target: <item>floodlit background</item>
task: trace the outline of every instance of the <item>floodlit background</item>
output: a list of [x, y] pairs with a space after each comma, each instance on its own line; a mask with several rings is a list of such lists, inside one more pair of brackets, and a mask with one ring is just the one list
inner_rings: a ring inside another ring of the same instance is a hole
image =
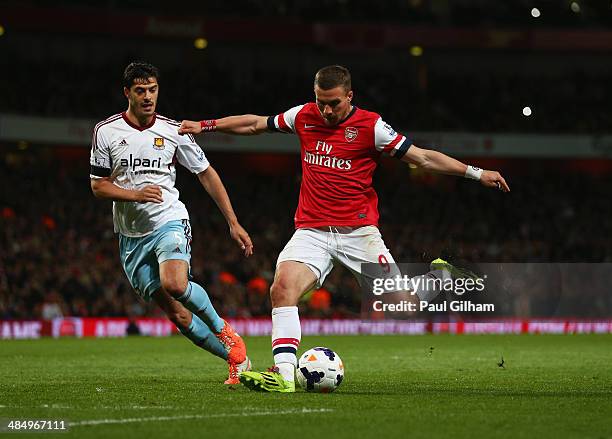
[[[182, 2], [178, 8], [133, 1], [2, 1], [0, 27], [0, 319], [51, 319], [61, 317], [159, 317], [160, 311], [141, 302], [131, 290], [119, 262], [117, 238], [112, 235], [111, 203], [94, 199], [89, 187], [88, 162], [92, 126], [98, 121], [128, 108], [120, 85], [124, 67], [133, 60], [145, 60], [161, 68], [159, 113], [178, 120], [212, 118], [245, 113], [272, 115], [313, 99], [312, 82], [317, 68], [340, 63], [352, 71], [356, 105], [380, 113], [387, 122], [422, 146], [435, 148], [473, 164], [501, 171], [513, 190], [509, 195], [487, 190], [472, 181], [428, 174], [383, 157], [375, 178], [383, 236], [398, 262], [426, 262], [439, 256], [467, 262], [612, 262], [612, 161], [612, 115], [609, 104], [612, 97], [612, 12], [609, 2], [552, 0], [507, 2], [431, 0], [351, 1], [282, 1]], [[291, 235], [300, 181], [300, 155], [296, 138], [282, 134], [236, 139], [216, 134], [197, 138], [225, 182], [240, 220], [253, 238], [256, 254], [246, 261], [231, 241], [224, 220], [194, 177], [180, 171], [177, 184], [190, 212], [193, 229], [193, 276], [207, 288], [220, 314], [230, 317], [270, 316], [268, 293], [277, 255]], [[323, 286], [300, 305], [303, 317], [357, 317], [360, 305], [360, 291], [350, 272], [338, 267]], [[578, 317], [606, 317], [612, 314], [612, 294], [601, 294], [587, 301], [579, 288], [571, 312]], [[525, 316], [537, 317], [539, 294], [527, 291], [517, 306]]]

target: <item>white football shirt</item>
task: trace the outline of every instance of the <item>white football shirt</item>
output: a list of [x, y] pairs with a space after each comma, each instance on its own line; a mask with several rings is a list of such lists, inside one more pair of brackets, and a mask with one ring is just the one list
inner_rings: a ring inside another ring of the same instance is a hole
[[132, 124], [123, 113], [119, 113], [97, 124], [94, 129], [90, 159], [90, 178], [111, 177], [116, 185], [125, 189], [138, 190], [147, 185], [157, 185], [161, 187], [163, 203], [143, 203], [123, 201], [114, 201], [113, 206], [114, 231], [129, 237], [140, 237], [149, 234], [169, 221], [175, 220], [190, 219], [186, 207], [179, 199], [179, 193], [175, 186], [176, 176], [175, 162], [179, 163], [195, 174], [199, 173], [209, 168], [209, 163], [203, 151], [195, 141], [192, 135], [178, 135], [180, 123], [157, 114], [147, 127], [139, 127]]

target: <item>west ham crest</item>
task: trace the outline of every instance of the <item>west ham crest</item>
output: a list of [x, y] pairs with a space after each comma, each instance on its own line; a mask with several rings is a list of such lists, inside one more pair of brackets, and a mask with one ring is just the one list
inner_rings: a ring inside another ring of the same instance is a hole
[[345, 138], [347, 142], [352, 142], [357, 137], [358, 133], [358, 129], [354, 127], [348, 127], [346, 128], [345, 129]]
[[159, 137], [155, 137], [154, 139], [154, 143], [153, 145], [154, 149], [159, 150], [163, 150], [165, 147], [164, 142], [164, 138]]

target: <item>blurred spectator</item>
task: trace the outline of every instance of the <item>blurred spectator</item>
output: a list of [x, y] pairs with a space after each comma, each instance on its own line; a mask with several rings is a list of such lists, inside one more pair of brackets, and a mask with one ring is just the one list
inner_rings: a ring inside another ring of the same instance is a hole
[[63, 304], [63, 300], [56, 290], [52, 289], [49, 293], [46, 294], [43, 302], [41, 306], [41, 318], [46, 320], [50, 320], [55, 318], [59, 318], [63, 317], [65, 313], [64, 311], [65, 305]]
[[310, 293], [307, 303], [308, 308], [313, 315], [323, 316], [327, 316], [330, 314], [332, 301], [331, 294], [326, 288], [320, 288]]

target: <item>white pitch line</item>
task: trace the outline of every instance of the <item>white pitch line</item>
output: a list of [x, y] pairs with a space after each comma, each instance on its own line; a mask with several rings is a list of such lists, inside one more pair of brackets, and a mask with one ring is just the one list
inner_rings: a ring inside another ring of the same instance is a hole
[[88, 426], [115, 424], [123, 424], [148, 422], [171, 421], [193, 419], [202, 419], [219, 418], [238, 417], [265, 416], [274, 415], [304, 414], [330, 412], [334, 411], [330, 409], [313, 409], [304, 408], [300, 409], [277, 411], [247, 412], [233, 413], [222, 413], [214, 414], [166, 416], [141, 418], [107, 419], [87, 420], [69, 423], [69, 427]]
[[[120, 410], [127, 410], [131, 409], [138, 410], [148, 410], [152, 409], [169, 410], [177, 408], [173, 406], [150, 406], [132, 405], [130, 406], [96, 406], [92, 407], [93, 409]], [[33, 407], [33, 406], [0, 405], [0, 408], [7, 408], [30, 409], [36, 408], [51, 409], [73, 409], [72, 406], [57, 404], [42, 404], [42, 405]]]
[[177, 407], [169, 406], [153, 406], [133, 405], [128, 406], [96, 406], [91, 408], [95, 409], [116, 410], [128, 410], [132, 409], [137, 410], [148, 410], [152, 409], [169, 410], [175, 409]]

